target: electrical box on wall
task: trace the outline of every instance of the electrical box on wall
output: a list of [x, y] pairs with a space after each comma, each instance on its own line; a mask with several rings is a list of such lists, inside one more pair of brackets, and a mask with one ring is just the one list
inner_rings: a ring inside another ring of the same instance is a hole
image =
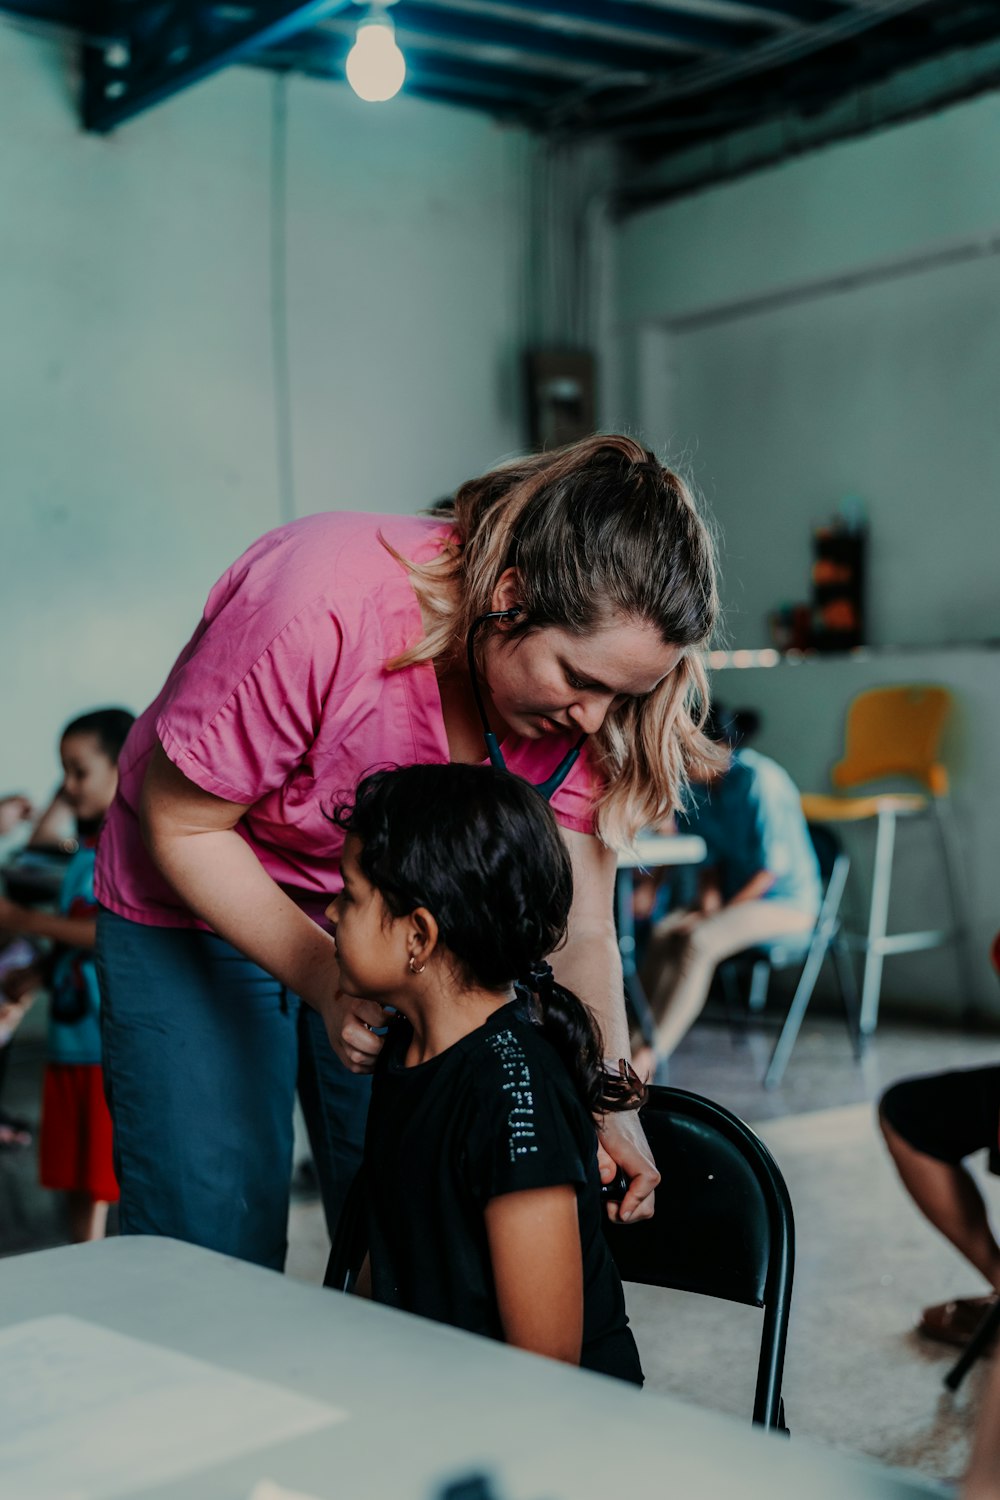
[[535, 451], [554, 449], [592, 434], [596, 426], [595, 361], [590, 351], [539, 349], [527, 351], [525, 365], [528, 403], [529, 443]]

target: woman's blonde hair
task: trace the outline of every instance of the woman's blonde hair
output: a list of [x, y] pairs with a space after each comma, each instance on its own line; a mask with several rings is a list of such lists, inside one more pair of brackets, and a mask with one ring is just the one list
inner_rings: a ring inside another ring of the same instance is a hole
[[494, 588], [507, 568], [518, 569], [524, 619], [509, 630], [509, 639], [549, 625], [583, 636], [616, 616], [654, 624], [665, 644], [686, 648], [678, 665], [651, 694], [614, 706], [590, 741], [597, 771], [604, 783], [596, 804], [597, 833], [610, 847], [625, 847], [643, 827], [655, 826], [680, 807], [688, 776], [705, 777], [725, 764], [721, 752], [701, 732], [709, 694], [700, 652], [709, 641], [718, 613], [714, 550], [710, 535], [683, 480], [634, 439], [619, 435], [596, 435], [562, 449], [514, 461], [463, 485], [452, 499], [439, 503], [432, 512], [453, 522], [455, 537], [432, 562], [418, 565], [402, 557], [430, 625], [423, 640], [387, 664], [391, 671], [422, 661], [458, 661], [474, 619], [492, 609]]

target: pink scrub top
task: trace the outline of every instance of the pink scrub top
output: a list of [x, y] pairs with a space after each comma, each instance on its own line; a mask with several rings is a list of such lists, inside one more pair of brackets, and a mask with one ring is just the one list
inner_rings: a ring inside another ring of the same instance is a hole
[[[327, 815], [340, 802], [350, 802], [360, 779], [376, 768], [417, 763], [447, 763], [449, 754], [434, 666], [424, 662], [390, 673], [384, 666], [424, 634], [420, 609], [408, 574], [379, 541], [380, 533], [402, 556], [419, 563], [436, 556], [450, 531], [440, 519], [338, 512], [313, 515], [272, 531], [253, 544], [211, 590], [201, 622], [171, 670], [162, 692], [134, 724], [119, 760], [119, 792], [100, 833], [95, 892], [103, 907], [145, 926], [203, 927], [154, 867], [139, 834], [138, 809], [144, 776], [157, 740], [185, 778], [222, 799], [249, 805], [237, 828], [272, 878], [316, 920], [340, 886], [339, 861], [344, 835]], [[550, 803], [565, 828], [593, 834], [598, 780], [586, 748]], [[538, 783], [550, 775], [574, 740], [565, 734], [531, 741], [511, 734], [501, 747], [510, 770]]]

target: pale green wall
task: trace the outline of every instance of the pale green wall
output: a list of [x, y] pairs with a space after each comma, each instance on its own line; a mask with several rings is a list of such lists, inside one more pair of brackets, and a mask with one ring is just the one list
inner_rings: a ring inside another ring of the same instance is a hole
[[[1000, 240], [1000, 96], [991, 95], [932, 117], [849, 142], [637, 216], [623, 224], [618, 237], [617, 309], [626, 380], [616, 418], [638, 424], [652, 443], [682, 457], [712, 505], [725, 537], [724, 591], [729, 639], [738, 646], [762, 644], [768, 610], [808, 595], [809, 535], [847, 493], [859, 493], [868, 506], [872, 523], [871, 640], [877, 644], [930, 644], [1000, 637], [1000, 612], [993, 559], [1000, 547], [1000, 455], [996, 394], [1000, 387], [1000, 255], [956, 261], [848, 290], [831, 290], [835, 278], [882, 270], [953, 247]], [[689, 330], [683, 321], [749, 299], [791, 290], [803, 296], [791, 305], [742, 313]]]
[[[994, 94], [921, 120], [838, 145], [636, 216], [619, 226], [615, 300], [622, 379], [613, 420], [638, 426], [651, 443], [682, 460], [710, 502], [721, 530], [726, 634], [735, 647], [764, 644], [766, 612], [777, 603], [808, 597], [809, 534], [848, 491], [862, 495], [871, 514], [871, 640], [884, 649], [861, 662], [846, 658], [799, 668], [716, 673], [716, 692], [731, 705], [756, 706], [764, 712], [762, 747], [778, 757], [804, 788], [822, 789], [840, 745], [846, 704], [861, 688], [897, 681], [944, 681], [956, 694], [957, 717], [947, 745], [968, 878], [978, 1002], [996, 1008], [998, 996], [984, 953], [998, 923], [1000, 816], [996, 793], [996, 748], [1000, 740], [1000, 651], [934, 648], [1000, 636], [1000, 256], [983, 256], [828, 296], [809, 285], [1000, 235], [1000, 95]], [[914, 827], [901, 838], [894, 920], [920, 924], [941, 912], [941, 868], [923, 830]], [[949, 953], [888, 964], [884, 989], [889, 1001], [926, 1004], [956, 1014], [964, 998]], [[791, 289], [808, 292], [800, 302], [684, 331], [677, 321], [719, 306]], [[853, 832], [855, 915], [864, 911], [872, 843], [864, 830]]]
[[632, 217], [623, 224], [619, 237], [619, 316], [624, 323], [672, 317], [710, 305], [906, 254], [932, 243], [1000, 230], [1000, 94], [994, 93], [929, 117], [806, 154], [782, 165]]
[[[194, 625], [210, 583], [252, 538], [281, 521], [276, 474], [270, 296], [270, 145], [275, 79], [264, 71], [232, 68], [103, 138], [81, 134], [72, 95], [72, 62], [52, 45], [0, 24], [0, 472], [3, 490], [1, 615], [4, 660], [0, 791], [21, 787], [42, 796], [54, 781], [57, 727], [80, 709], [111, 700], [144, 707]], [[381, 109], [363, 105], [346, 89], [299, 78], [288, 83], [288, 315], [298, 514], [329, 508], [412, 510], [517, 448], [522, 440], [516, 365], [522, 334], [527, 137], [475, 115], [403, 98]]]

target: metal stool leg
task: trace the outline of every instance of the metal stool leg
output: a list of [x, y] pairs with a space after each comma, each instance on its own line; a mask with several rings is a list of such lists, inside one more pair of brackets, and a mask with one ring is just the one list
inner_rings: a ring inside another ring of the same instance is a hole
[[829, 940], [827, 934], [817, 932], [813, 939], [794, 995], [777, 1040], [763, 1082], [765, 1088], [773, 1088], [780, 1082], [793, 1049], [827, 950]]
[[751, 980], [748, 1001], [748, 1010], [754, 1015], [764, 1010], [767, 1001], [771, 972], [771, 964], [765, 957], [754, 962], [751, 974]]
[[877, 1024], [881, 980], [884, 955], [883, 942], [886, 936], [896, 821], [893, 811], [885, 810], [878, 814], [872, 890], [868, 929], [865, 945], [865, 961], [861, 1005], [861, 1032], [866, 1035], [873, 1034]]
[[624, 987], [628, 1001], [646, 1043], [655, 1048], [656, 1025], [654, 1016], [637, 970], [632, 872], [623, 868], [617, 872], [615, 890], [616, 920], [619, 950], [622, 962]]
[[975, 1013], [975, 975], [968, 944], [967, 916], [968, 904], [956, 842], [953, 816], [950, 802], [941, 798], [934, 798], [932, 804], [934, 820], [941, 849], [952, 921], [951, 937], [956, 949], [956, 958], [962, 990], [962, 1009], [964, 1018]]
[[1000, 1328], [1000, 1302], [998, 1302], [986, 1312], [959, 1358], [944, 1378], [944, 1385], [952, 1391], [957, 1391], [969, 1369], [985, 1351], [992, 1339]]
[[860, 1003], [851, 952], [842, 933], [838, 932], [831, 945], [850, 1040], [855, 1058], [860, 1061], [864, 1053], [865, 1038], [860, 1025]]

